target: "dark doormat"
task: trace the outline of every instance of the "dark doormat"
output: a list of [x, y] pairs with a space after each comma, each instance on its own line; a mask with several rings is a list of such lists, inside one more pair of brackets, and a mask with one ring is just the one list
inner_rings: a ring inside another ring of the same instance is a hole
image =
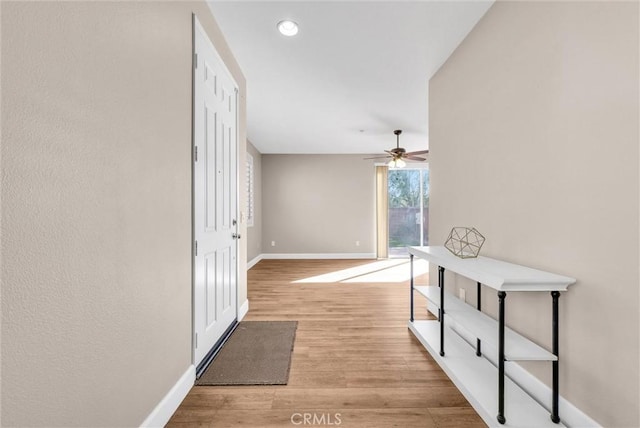
[[286, 385], [288, 381], [292, 353], [297, 325], [297, 321], [244, 321], [241, 322], [210, 365], [195, 383], [197, 385]]

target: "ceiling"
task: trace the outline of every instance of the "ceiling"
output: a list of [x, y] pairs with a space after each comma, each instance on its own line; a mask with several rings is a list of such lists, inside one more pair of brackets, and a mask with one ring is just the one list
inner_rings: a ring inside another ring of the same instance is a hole
[[[428, 149], [428, 81], [490, 7], [493, 1], [291, 1], [280, 2], [260, 1], [209, 1], [210, 6], [247, 80], [247, 106], [248, 138], [261, 153], [332, 153], [378, 153], [395, 146], [394, 129], [403, 129], [399, 145], [411, 151]], [[285, 18], [298, 22], [300, 30], [295, 37], [285, 37], [278, 32], [276, 24]]]

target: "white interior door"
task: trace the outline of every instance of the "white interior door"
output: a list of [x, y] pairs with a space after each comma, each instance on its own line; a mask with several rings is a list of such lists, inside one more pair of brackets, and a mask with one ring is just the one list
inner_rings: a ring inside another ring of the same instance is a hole
[[237, 86], [198, 21], [194, 20], [194, 183], [194, 365], [199, 364], [237, 317], [237, 241], [236, 237], [237, 229]]

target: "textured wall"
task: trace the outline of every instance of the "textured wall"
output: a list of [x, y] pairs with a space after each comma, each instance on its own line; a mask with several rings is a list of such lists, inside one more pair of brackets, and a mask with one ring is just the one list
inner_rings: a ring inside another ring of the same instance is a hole
[[[443, 243], [452, 225], [476, 226], [487, 238], [482, 254], [578, 278], [576, 284], [560, 298], [561, 395], [605, 426], [639, 427], [639, 276], [638, 272], [639, 244], [639, 37], [638, 2], [504, 2], [495, 4], [430, 82], [431, 214], [430, 220], [432, 243]], [[510, 293], [507, 298], [507, 324], [549, 348], [551, 299], [548, 295], [526, 296]], [[551, 367], [541, 363], [526, 366], [548, 384]], [[467, 297], [474, 299], [475, 284], [451, 277], [447, 280], [453, 287], [467, 287]], [[495, 313], [496, 293], [483, 294], [483, 308]]]
[[247, 153], [252, 155], [254, 164], [254, 225], [251, 227], [247, 227], [247, 262], [262, 254], [262, 179], [262, 154], [252, 145], [250, 141], [247, 141]]
[[[263, 253], [375, 253], [375, 170], [372, 162], [363, 160], [364, 155], [278, 155], [266, 154], [262, 156], [263, 180]], [[276, 241], [276, 247], [271, 246], [272, 241]], [[360, 241], [360, 246], [355, 246], [355, 241]]]
[[[204, 2], [2, 2], [2, 159], [2, 423], [7, 426], [135, 426], [140, 424], [192, 363], [191, 262], [191, 150], [192, 12], [196, 13], [242, 88], [240, 142], [244, 142], [244, 80]], [[246, 283], [240, 283], [239, 299], [246, 298]]]

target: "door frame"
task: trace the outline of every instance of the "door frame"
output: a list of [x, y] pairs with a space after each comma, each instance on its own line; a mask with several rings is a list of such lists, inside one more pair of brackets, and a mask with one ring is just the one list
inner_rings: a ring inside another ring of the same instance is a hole
[[[190, 255], [191, 259], [191, 362], [197, 369], [199, 364], [195, 362], [196, 354], [196, 330], [195, 315], [196, 311], [195, 292], [195, 243], [196, 239], [195, 222], [195, 149], [196, 145], [195, 112], [195, 92], [196, 88], [195, 73], [197, 59], [196, 50], [196, 32], [200, 31], [206, 38], [219, 62], [222, 69], [231, 80], [234, 86], [236, 134], [235, 163], [236, 186], [235, 191], [235, 210], [236, 234], [240, 231], [239, 205], [240, 201], [240, 161], [239, 86], [235, 78], [220, 55], [208, 34], [194, 13], [192, 17], [192, 69], [191, 76], [192, 80], [191, 121], [191, 251]], [[238, 287], [240, 252], [240, 238], [238, 238], [235, 253], [235, 296], [236, 318], [207, 355], [203, 358], [201, 366], [204, 365], [203, 371], [210, 362], [238, 325], [238, 318], [240, 311], [238, 296]]]

